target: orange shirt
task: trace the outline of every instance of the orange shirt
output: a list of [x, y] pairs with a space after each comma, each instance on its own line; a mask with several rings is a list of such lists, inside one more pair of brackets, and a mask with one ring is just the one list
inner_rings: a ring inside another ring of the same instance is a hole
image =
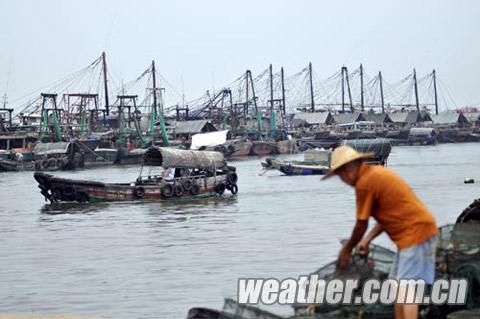
[[418, 244], [428, 239], [438, 232], [435, 220], [433, 216], [430, 212], [401, 177], [389, 169], [381, 166], [373, 166], [362, 164], [359, 174], [359, 178], [355, 186], [356, 195], [357, 217], [358, 220], [368, 220], [370, 216], [376, 219], [383, 229], [395, 243], [399, 250], [407, 248]]

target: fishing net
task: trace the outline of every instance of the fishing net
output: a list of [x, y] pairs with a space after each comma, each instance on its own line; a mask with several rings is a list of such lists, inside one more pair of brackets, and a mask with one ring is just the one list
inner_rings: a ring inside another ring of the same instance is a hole
[[[377, 279], [381, 281], [387, 279], [391, 267], [394, 259], [395, 253], [388, 249], [371, 243], [368, 258], [363, 258], [354, 250], [348, 270], [342, 271], [337, 269], [336, 262], [332, 262], [312, 273], [318, 275], [318, 279], [322, 279], [327, 282], [333, 279], [347, 280], [349, 279], [358, 281], [358, 287], [362, 287], [365, 282], [370, 279]], [[368, 314], [368, 318], [392, 318], [392, 306], [376, 305], [360, 305], [356, 306], [338, 305], [331, 305], [323, 303], [315, 305], [314, 310], [315, 314], [315, 318], [344, 318], [357, 317], [362, 314]], [[311, 311], [308, 305], [302, 304], [294, 304], [295, 318], [301, 318]], [[307, 292], [309, 288], [308, 284], [304, 288]], [[354, 294], [358, 293], [358, 289]]]
[[227, 298], [225, 301], [222, 314], [220, 315], [219, 319], [284, 319], [284, 317], [279, 316], [258, 308], [252, 306], [246, 305], [242, 305], [231, 299]]

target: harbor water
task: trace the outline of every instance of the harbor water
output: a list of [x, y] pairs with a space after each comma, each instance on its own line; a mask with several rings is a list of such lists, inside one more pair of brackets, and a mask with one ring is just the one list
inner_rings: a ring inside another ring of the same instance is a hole
[[[349, 236], [354, 222], [354, 191], [335, 178], [322, 182], [320, 176], [282, 176], [275, 171], [261, 175], [260, 157], [230, 162], [237, 167], [239, 178], [239, 193], [235, 196], [227, 194], [220, 198], [164, 203], [123, 202], [92, 204], [67, 204], [47, 205], [41, 195], [31, 172], [0, 173], [0, 312], [46, 315], [51, 314], [66, 314], [112, 318], [185, 318], [189, 308], [197, 306], [221, 308], [224, 297], [235, 297], [238, 277], [297, 277], [317, 269], [336, 257], [341, 239]], [[405, 178], [435, 215], [439, 225], [454, 222], [457, 215], [476, 198], [480, 197], [480, 146], [476, 144], [445, 144], [434, 146], [394, 147], [387, 165]], [[115, 182], [133, 182], [139, 174], [139, 167], [130, 166], [57, 173], [61, 176]], [[290, 307], [277, 306], [275, 312], [282, 314], [292, 314]], [[392, 247], [387, 237], [381, 237], [375, 242]], [[465, 176], [475, 178], [476, 184], [463, 184]]]

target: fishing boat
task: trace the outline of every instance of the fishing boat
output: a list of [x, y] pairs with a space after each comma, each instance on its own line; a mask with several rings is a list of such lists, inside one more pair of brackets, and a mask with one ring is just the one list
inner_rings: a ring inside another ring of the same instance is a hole
[[[128, 200], [166, 200], [183, 198], [204, 197], [224, 194], [225, 190], [229, 190], [233, 195], [238, 192], [236, 168], [226, 164], [223, 154], [216, 152], [184, 150], [158, 147], [150, 147], [144, 155], [144, 164], [136, 181], [129, 183], [107, 183], [95, 181], [65, 179], [41, 172], [35, 172], [34, 177], [45, 199], [51, 202], [90, 202]], [[142, 176], [144, 165], [153, 168], [164, 168], [163, 174]], [[170, 175], [164, 174], [166, 172], [174, 172]]]
[[84, 164], [84, 155], [76, 143], [72, 142], [52, 142], [50, 143], [37, 143], [33, 151], [36, 159], [34, 164], [36, 171], [45, 171], [68, 170], [73, 170], [77, 168], [82, 168]]
[[251, 154], [255, 156], [265, 156], [277, 154], [278, 152], [276, 145], [274, 142], [264, 141], [253, 141], [253, 144], [251, 150]]
[[0, 158], [0, 172], [6, 172], [13, 171], [17, 171], [17, 162]]
[[286, 175], [324, 175], [328, 173], [330, 165], [331, 154], [331, 150], [317, 149], [309, 150], [305, 152], [303, 161], [287, 161], [269, 158], [262, 162], [262, 166], [266, 169], [275, 169], [281, 172]]

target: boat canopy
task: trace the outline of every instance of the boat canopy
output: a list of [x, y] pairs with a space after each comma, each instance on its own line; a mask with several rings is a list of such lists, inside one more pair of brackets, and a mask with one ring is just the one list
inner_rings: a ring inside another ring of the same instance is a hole
[[392, 148], [391, 144], [389, 140], [384, 138], [378, 138], [374, 139], [366, 139], [346, 140], [342, 143], [349, 146], [353, 148], [359, 152], [365, 153], [370, 152], [374, 152], [375, 156], [388, 157], [390, 153]]
[[199, 168], [203, 169], [214, 168], [223, 168], [226, 164], [223, 154], [219, 152], [186, 150], [162, 147], [151, 147], [146, 152], [144, 156], [144, 165], [153, 166], [159, 166], [177, 168]]
[[33, 153], [37, 156], [50, 155], [63, 154], [67, 154], [70, 143], [68, 142], [53, 142], [51, 143], [37, 143], [34, 148]]
[[409, 136], [432, 136], [436, 135], [435, 129], [431, 128], [420, 128], [414, 127], [416, 128], [410, 128], [409, 132]]
[[196, 134], [192, 136], [192, 142], [190, 148], [192, 150], [197, 150], [204, 146], [209, 147], [211, 147], [219, 145], [226, 143], [227, 139], [228, 130], [224, 130], [222, 131], [217, 131], [213, 132], [203, 133]]

